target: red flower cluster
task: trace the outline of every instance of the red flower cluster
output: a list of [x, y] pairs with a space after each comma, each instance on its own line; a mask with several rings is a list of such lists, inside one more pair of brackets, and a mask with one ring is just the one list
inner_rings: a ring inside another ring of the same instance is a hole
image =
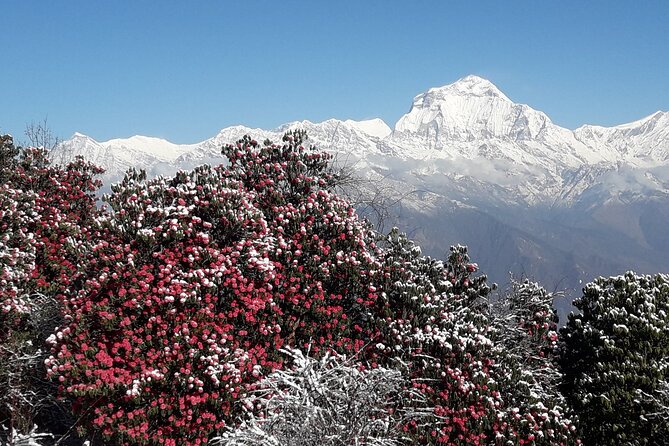
[[[0, 421], [11, 420], [11, 424], [29, 430], [48, 396], [44, 396], [43, 389], [35, 389], [31, 380], [36, 371], [32, 362], [39, 358], [44, 349], [42, 333], [47, 332], [58, 323], [58, 310], [53, 298], [76, 285], [81, 273], [87, 266], [84, 253], [90, 233], [88, 226], [97, 213], [93, 194], [99, 185], [93, 178], [102, 171], [80, 159], [66, 166], [51, 166], [43, 150], [35, 149], [20, 150], [14, 146], [11, 137], [3, 136], [0, 143], [0, 258], [0, 362], [9, 366], [0, 370], [0, 380], [3, 384], [1, 398], [13, 398], [13, 403], [0, 403]], [[23, 363], [16, 358], [25, 358]], [[13, 408], [5, 413], [7, 407]]]
[[47, 362], [49, 373], [60, 380], [64, 393], [76, 397], [87, 420], [107, 438], [123, 444], [200, 444], [233, 418], [236, 400], [263, 375], [283, 366], [279, 349], [286, 344], [318, 350], [360, 351], [371, 335], [365, 309], [377, 301], [373, 275], [378, 268], [372, 234], [358, 218], [349, 203], [328, 192], [327, 155], [302, 148], [300, 135], [286, 137], [285, 145], [259, 145], [248, 138], [225, 149], [230, 165], [178, 173], [174, 178], [142, 181], [139, 175], [129, 175], [107, 198], [114, 212], [98, 221], [95, 230], [100, 235], [91, 250], [90, 274], [82, 286], [62, 300], [71, 322], [53, 336], [54, 354]]
[[[17, 158], [6, 160], [0, 176], [3, 182], [0, 192], [0, 264], [2, 268], [0, 275], [0, 300], [4, 312], [28, 313], [30, 295], [36, 293], [55, 293], [70, 284], [81, 267], [78, 254], [86, 234], [85, 224], [96, 212], [94, 199], [92, 194], [100, 185], [92, 178], [102, 171], [80, 159], [64, 167], [51, 166], [44, 151], [37, 149], [27, 149]], [[7, 144], [13, 146], [10, 138]]]

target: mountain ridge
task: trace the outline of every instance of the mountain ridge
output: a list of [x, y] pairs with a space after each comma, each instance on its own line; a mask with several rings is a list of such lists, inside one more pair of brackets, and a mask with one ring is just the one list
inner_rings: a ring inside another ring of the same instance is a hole
[[378, 197], [380, 189], [392, 205], [392, 217], [387, 223], [415, 231], [426, 253], [439, 256], [448, 251], [449, 244], [464, 243], [473, 247], [483, 271], [492, 271], [493, 280], [505, 281], [504, 270], [531, 275], [547, 284], [565, 282], [572, 288], [596, 275], [621, 273], [623, 265], [646, 272], [654, 265], [660, 270], [669, 270], [669, 238], [664, 236], [663, 216], [669, 217], [669, 113], [660, 111], [630, 123], [609, 127], [586, 125], [572, 131], [554, 124], [545, 113], [514, 102], [488, 80], [470, 75], [451, 84], [427, 90], [413, 98], [411, 108], [392, 128], [378, 118], [360, 121], [332, 119], [317, 123], [306, 120], [289, 122], [271, 130], [255, 129], [239, 125], [223, 128], [214, 136], [198, 143], [177, 145], [157, 138], [137, 136], [100, 142], [79, 133], [57, 147], [51, 155], [55, 162], [65, 162], [80, 154], [108, 170], [102, 180], [107, 184], [118, 181], [128, 167], [146, 168], [148, 176], [166, 175], [204, 163], [222, 163], [221, 146], [249, 134], [258, 140], [279, 141], [286, 130], [304, 129], [314, 145], [335, 154], [338, 162], [356, 169], [367, 192]]
[[[582, 164], [612, 163], [621, 162], [642, 167], [649, 167], [669, 162], [669, 113], [659, 111], [633, 122], [609, 127], [586, 124], [572, 131], [554, 124], [546, 114], [527, 105], [513, 102], [491, 82], [478, 76], [470, 75], [444, 86], [432, 88], [414, 98], [410, 111], [401, 117], [392, 128], [379, 118], [359, 121], [331, 119], [318, 123], [304, 120], [286, 123], [272, 130], [254, 129], [239, 125], [223, 128], [213, 138], [190, 144], [176, 144], [164, 139], [139, 135], [99, 142], [77, 131], [67, 142], [85, 137], [105, 148], [112, 147], [125, 147], [137, 150], [143, 148], [163, 161], [167, 158], [175, 159], [175, 153], [194, 149], [209, 142], [222, 140], [224, 135], [238, 134], [244, 132], [274, 134], [299, 127], [307, 127], [318, 132], [318, 126], [341, 126], [349, 132], [353, 131], [381, 140], [387, 151], [417, 159], [462, 157], [468, 159], [486, 157], [485, 147], [480, 150], [483, 142], [502, 140], [507, 146], [499, 146], [504, 150], [491, 154], [524, 164], [548, 166], [559, 164], [578, 167]], [[654, 152], [646, 155], [639, 150], [639, 145], [656, 147]], [[657, 138], [664, 143], [658, 150]]]

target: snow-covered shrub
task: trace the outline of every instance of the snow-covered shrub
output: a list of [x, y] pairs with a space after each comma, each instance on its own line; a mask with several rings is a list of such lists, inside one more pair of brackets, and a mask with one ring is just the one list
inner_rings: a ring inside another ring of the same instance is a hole
[[446, 263], [422, 256], [419, 248], [395, 229], [387, 239], [383, 260], [385, 281], [381, 286], [381, 297], [386, 303], [379, 321], [382, 343], [377, 344], [374, 360], [383, 364], [385, 358], [399, 358], [409, 366], [413, 388], [422, 394], [423, 399], [416, 402], [416, 407], [433, 407], [433, 416], [407, 423], [403, 429], [415, 444], [471, 445], [476, 444], [527, 444], [536, 445], [571, 444], [576, 442], [571, 421], [556, 407], [526, 386], [518, 386], [513, 377], [521, 374], [523, 365], [506, 354], [503, 345], [495, 343], [498, 333], [487, 312], [487, 299], [491, 290], [484, 276], [474, 276], [477, 266], [469, 261], [466, 247], [454, 246]]
[[67, 321], [52, 336], [53, 354], [47, 361], [48, 372], [60, 385], [64, 395], [74, 398], [80, 418], [92, 434], [101, 434], [109, 444], [202, 444], [236, 422], [245, 414], [240, 404], [262, 379], [285, 369], [282, 347], [309, 349], [315, 361], [328, 354], [355, 355], [373, 377], [375, 368], [391, 369], [401, 362], [409, 398], [402, 402], [401, 437], [414, 444], [567, 444], [573, 441], [570, 422], [548, 401], [512, 381], [522, 365], [508, 359], [496, 343], [496, 329], [490, 322], [485, 301], [490, 291], [484, 276], [477, 276], [464, 247], [454, 247], [447, 263], [421, 256], [420, 249], [395, 230], [383, 241], [357, 214], [349, 202], [331, 191], [336, 181], [328, 169], [329, 155], [303, 146], [303, 132], [285, 134], [283, 144], [260, 144], [248, 137], [222, 149], [229, 163], [216, 167], [205, 166], [167, 178], [147, 181], [141, 173], [130, 172], [107, 199], [112, 210], [89, 224], [85, 274], [59, 294]]
[[3, 163], [0, 167], [0, 328], [0, 342], [5, 343], [10, 335], [10, 329], [20, 326], [30, 311], [30, 304], [28, 300], [30, 292], [28, 288], [35, 266], [36, 241], [33, 232], [38, 215], [35, 210], [37, 195], [31, 190], [24, 190], [15, 184], [13, 174], [17, 161], [18, 151], [13, 144], [11, 137], [2, 136], [0, 142], [0, 158]]
[[571, 315], [561, 334], [562, 349], [561, 366], [564, 378], [563, 384], [564, 394], [580, 418], [580, 430], [584, 443], [590, 445], [659, 445], [669, 443], [669, 401], [667, 393], [667, 380], [669, 376], [669, 275], [646, 276], [629, 272], [621, 276], [597, 279], [584, 288], [582, 297], [573, 302], [582, 313]]
[[[45, 343], [48, 334], [61, 319], [56, 297], [74, 283], [85, 264], [83, 254], [88, 222], [97, 212], [92, 194], [98, 185], [93, 178], [100, 170], [80, 160], [63, 167], [50, 165], [43, 150], [16, 148], [10, 136], [2, 136], [0, 140], [0, 258], [0, 422], [17, 435], [28, 434], [35, 421], [44, 426], [63, 412], [55, 401], [55, 388], [45, 381], [44, 361], [48, 348]], [[70, 426], [61, 426], [65, 431]]]
[[[7, 439], [6, 443], [0, 442], [0, 446], [45, 446], [52, 443], [54, 437], [51, 433], [38, 432], [38, 426], [34, 425], [28, 432], [23, 433], [19, 432], [15, 429], [12, 429], [11, 432], [6, 432]], [[10, 430], [2, 426], [4, 431], [8, 431]]]
[[285, 353], [291, 357], [293, 365], [283, 370], [277, 370], [259, 382], [256, 388], [240, 402], [246, 407], [247, 416], [239, 427], [230, 429], [213, 443], [231, 446], [307, 446], [316, 445], [329, 446], [344, 445], [393, 446], [404, 444], [401, 427], [409, 418], [416, 419], [421, 415], [411, 412], [412, 400], [420, 396], [416, 392], [412, 392], [400, 368], [365, 368], [352, 358], [327, 353], [319, 360], [305, 355], [299, 350], [286, 348]]
[[130, 173], [108, 198], [113, 213], [98, 221], [89, 278], [62, 300], [70, 322], [55, 333], [53, 355], [48, 361], [49, 374], [61, 383], [64, 394], [75, 398], [83, 419], [111, 443], [136, 444], [200, 444], [236, 417], [234, 403], [244, 396], [248, 386], [282, 366], [284, 359], [278, 350], [284, 346], [307, 347], [316, 355], [331, 349], [344, 353], [360, 351], [370, 338], [368, 308], [376, 302], [374, 233], [356, 215], [349, 203], [328, 191], [327, 155], [302, 147], [302, 134], [286, 134], [283, 145], [259, 144], [248, 137], [223, 150], [230, 164], [216, 167], [203, 166], [168, 179], [144, 180], [139, 173]]
[[[537, 283], [527, 280], [520, 282], [512, 278], [510, 288], [497, 298], [491, 300], [491, 321], [496, 331], [494, 339], [496, 345], [502, 349], [501, 362], [515, 369], [515, 373], [509, 377], [511, 381], [534, 396], [534, 401], [553, 407], [561, 411], [565, 410], [566, 404], [558, 388], [561, 378], [561, 374], [557, 365], [558, 345], [557, 313], [553, 305], [554, 295], [548, 292]], [[513, 404], [532, 404], [531, 399], [526, 398], [524, 394], [519, 394], [519, 400]]]

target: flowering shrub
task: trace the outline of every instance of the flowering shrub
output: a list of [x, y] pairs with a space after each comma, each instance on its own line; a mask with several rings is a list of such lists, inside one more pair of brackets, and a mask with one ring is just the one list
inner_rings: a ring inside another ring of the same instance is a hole
[[419, 248], [394, 229], [388, 238], [383, 260], [384, 282], [381, 286], [386, 303], [385, 317], [380, 319], [381, 341], [376, 345], [375, 359], [382, 364], [384, 357], [399, 358], [409, 366], [414, 388], [422, 394], [425, 407], [433, 408], [433, 418], [409, 421], [403, 428], [416, 444], [470, 445], [475, 444], [575, 444], [572, 423], [564, 417], [559, 407], [545, 406], [549, 401], [533, 395], [531, 388], [517, 386], [512, 377], [520, 375], [521, 367], [518, 361], [509, 360], [502, 346], [495, 343], [499, 333], [488, 317], [486, 300], [491, 290], [484, 276], [474, 276], [477, 266], [469, 262], [466, 247], [453, 247], [447, 263], [421, 256]]
[[574, 441], [570, 423], [556, 407], [513, 381], [522, 368], [496, 345], [497, 333], [488, 316], [485, 301], [490, 291], [484, 276], [477, 276], [464, 247], [455, 247], [447, 263], [421, 256], [419, 249], [396, 230], [379, 243], [378, 235], [357, 216], [351, 204], [331, 191], [338, 179], [329, 173], [327, 154], [303, 147], [303, 132], [285, 134], [283, 144], [259, 143], [247, 137], [222, 149], [229, 163], [216, 167], [203, 166], [174, 176], [147, 181], [142, 173], [130, 172], [107, 199], [112, 210], [88, 223], [80, 252], [85, 254], [86, 270], [73, 282], [61, 277], [56, 283], [70, 286], [58, 289], [66, 321], [51, 338], [53, 355], [46, 362], [48, 374], [60, 384], [63, 394], [75, 399], [79, 415], [89, 430], [116, 444], [201, 444], [245, 417], [244, 400], [264, 378], [284, 369], [283, 348], [309, 349], [315, 360], [329, 353], [358, 355], [361, 371], [406, 364], [402, 377], [414, 398], [402, 403], [416, 416], [403, 419], [399, 428], [407, 441], [417, 444], [568, 444]]
[[83, 418], [110, 441], [126, 444], [200, 444], [234, 417], [235, 402], [262, 376], [282, 367], [283, 359], [278, 350], [285, 345], [305, 347], [311, 343], [314, 354], [332, 348], [346, 353], [360, 350], [371, 335], [364, 321], [369, 320], [368, 308], [377, 298], [373, 275], [377, 268], [372, 234], [346, 201], [328, 192], [327, 155], [302, 147], [302, 134], [286, 135], [283, 145], [260, 145], [248, 137], [224, 149], [229, 166], [202, 166], [191, 172], [179, 172], [174, 178], [145, 181], [140, 174], [130, 173], [107, 199], [113, 213], [97, 222], [95, 230], [101, 234], [92, 248], [91, 273], [82, 286], [62, 300], [71, 321], [52, 337], [54, 354], [47, 362], [49, 373], [61, 382], [64, 393], [77, 399]]
[[34, 236], [30, 231], [38, 214], [33, 211], [37, 197], [34, 192], [17, 189], [12, 180], [12, 174], [18, 153], [10, 136], [2, 136], [0, 142], [0, 183], [0, 260], [0, 323], [3, 328], [0, 332], [0, 342], [6, 342], [10, 334], [10, 328], [19, 327], [30, 310], [27, 298], [29, 292], [26, 288], [35, 267], [35, 245]]
[[35, 242], [33, 234], [28, 232], [36, 216], [32, 210], [35, 206], [35, 194], [14, 189], [8, 184], [1, 184], [0, 189], [0, 228], [2, 236], [0, 240], [0, 315], [2, 323], [6, 328], [0, 332], [3, 342], [9, 335], [9, 327], [19, 327], [30, 311], [30, 305], [28, 301], [29, 292], [26, 288], [35, 268]]
[[63, 167], [50, 165], [43, 150], [16, 148], [10, 136], [1, 136], [0, 141], [0, 292], [0, 424], [8, 426], [8, 431], [21, 435], [29, 433], [38, 417], [41, 425], [47, 424], [58, 409], [49, 385], [44, 385], [45, 338], [59, 320], [59, 312], [55, 298], [74, 283], [86, 264], [82, 255], [88, 232], [86, 226], [97, 211], [92, 193], [99, 185], [92, 179], [101, 170], [80, 160]]
[[22, 433], [32, 425], [32, 401], [25, 401], [23, 395], [30, 391], [26, 382], [29, 378], [28, 369], [33, 368], [39, 357], [35, 358], [36, 349], [27, 328], [32, 310], [30, 291], [28, 283], [35, 269], [35, 246], [33, 234], [28, 232], [35, 217], [32, 210], [35, 204], [35, 195], [14, 189], [7, 183], [0, 186], [0, 404], [0, 425], [9, 425], [9, 431]]
[[542, 404], [562, 412], [567, 411], [567, 405], [558, 388], [562, 377], [557, 365], [558, 351], [557, 313], [553, 306], [554, 295], [548, 292], [538, 284], [527, 280], [520, 282], [512, 280], [510, 289], [491, 303], [491, 322], [495, 329], [494, 343], [503, 351], [498, 361], [514, 371], [509, 377], [509, 385], [522, 390], [508, 395], [506, 401], [519, 405]]

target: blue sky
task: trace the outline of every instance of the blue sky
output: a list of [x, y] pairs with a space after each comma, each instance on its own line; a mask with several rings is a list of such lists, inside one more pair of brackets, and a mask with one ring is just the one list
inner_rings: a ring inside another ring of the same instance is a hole
[[410, 108], [412, 97], [431, 87], [448, 84], [470, 73], [490, 79], [513, 100], [546, 112], [558, 124], [572, 129], [584, 123], [611, 125], [632, 121], [669, 107], [669, 1], [391, 1], [142, 1], [62, 1], [2, 0], [0, 92], [0, 131], [21, 138], [26, 124], [46, 118], [53, 132], [65, 139], [77, 130], [100, 140], [140, 134], [163, 137], [179, 143], [196, 142], [215, 135], [220, 128], [236, 124], [270, 129], [291, 120], [362, 119], [381, 117], [391, 126]]

